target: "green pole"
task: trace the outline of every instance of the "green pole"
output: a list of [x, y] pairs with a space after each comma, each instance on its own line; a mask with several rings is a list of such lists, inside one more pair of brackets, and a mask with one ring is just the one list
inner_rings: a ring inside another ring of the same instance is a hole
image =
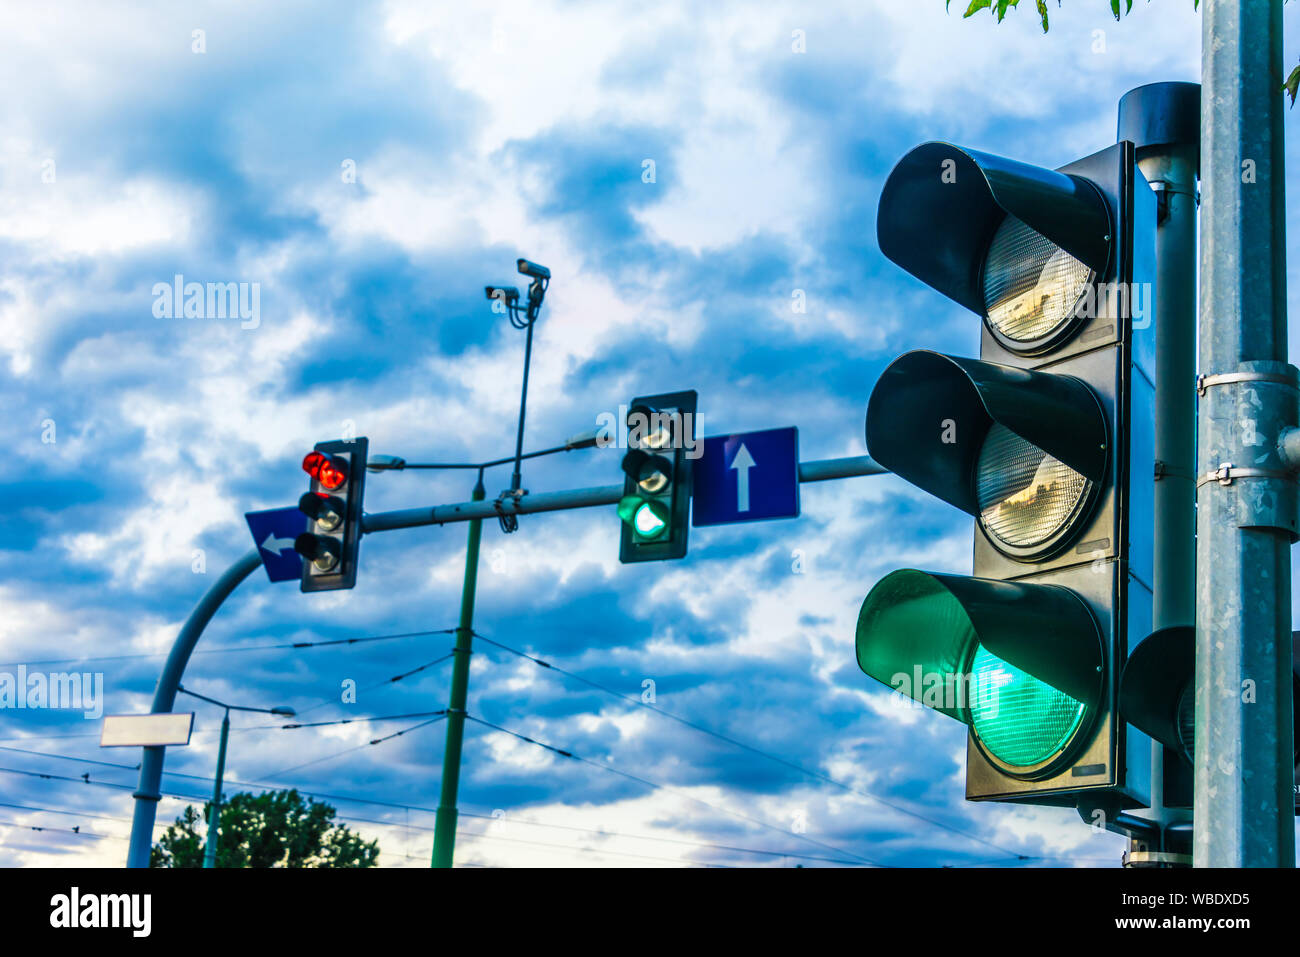
[[224, 713], [222, 725], [213, 797], [209, 815], [207, 839], [203, 864], [203, 868], [215, 868], [218, 840], [218, 832], [221, 810], [222, 787], [229, 729], [229, 708]]
[[[482, 519], [476, 518], [469, 522], [467, 553], [459, 623], [457, 627], [442, 774], [440, 799], [436, 815], [432, 865], [436, 868], [452, 868], [458, 814], [457, 807], [458, 789], [473, 632], [472, 625], [481, 534]], [[485, 491], [481, 473], [472, 494], [472, 501], [484, 500]]]

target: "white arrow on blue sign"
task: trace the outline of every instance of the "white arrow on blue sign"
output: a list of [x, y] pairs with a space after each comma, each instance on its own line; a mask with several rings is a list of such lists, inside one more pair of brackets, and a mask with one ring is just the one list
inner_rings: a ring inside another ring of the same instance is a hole
[[701, 456], [693, 465], [693, 498], [692, 523], [694, 527], [752, 521], [798, 517], [800, 513], [798, 470], [798, 429], [791, 427], [705, 438]]
[[306, 530], [307, 516], [295, 506], [291, 507], [246, 513], [245, 518], [269, 578], [273, 582], [300, 580], [302, 575], [302, 558], [293, 548], [295, 538]]

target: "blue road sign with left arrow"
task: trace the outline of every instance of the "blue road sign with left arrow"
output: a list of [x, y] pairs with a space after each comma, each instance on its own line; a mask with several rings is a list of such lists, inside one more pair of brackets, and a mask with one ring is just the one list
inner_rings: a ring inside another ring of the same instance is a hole
[[245, 517], [270, 581], [274, 582], [301, 580], [302, 572], [302, 558], [293, 548], [295, 538], [306, 530], [307, 516], [295, 506], [291, 507], [246, 513]]
[[792, 427], [705, 438], [701, 457], [694, 463], [692, 523], [695, 527], [751, 521], [798, 517], [800, 513], [798, 470], [798, 429]]

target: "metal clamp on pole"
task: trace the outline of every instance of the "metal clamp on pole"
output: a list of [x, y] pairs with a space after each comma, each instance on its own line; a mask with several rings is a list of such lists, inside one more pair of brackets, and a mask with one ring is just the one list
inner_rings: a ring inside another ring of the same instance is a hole
[[1197, 377], [1197, 394], [1203, 397], [1209, 388], [1235, 383], [1256, 382], [1278, 384], [1300, 391], [1300, 382], [1296, 379], [1300, 371], [1291, 365], [1290, 372], [1243, 372], [1212, 374], [1202, 374]]
[[1197, 481], [1197, 488], [1211, 482], [1217, 482], [1222, 486], [1231, 486], [1235, 480], [1249, 478], [1288, 480], [1296, 480], [1296, 475], [1291, 471], [1276, 469], [1260, 469], [1236, 466], [1232, 463], [1223, 463], [1216, 470], [1208, 472]]
[[1259, 360], [1244, 363], [1237, 370], [1199, 375], [1196, 381], [1197, 392], [1202, 398], [1202, 414], [1213, 418], [1218, 447], [1207, 446], [1202, 452], [1201, 469], [1196, 482], [1198, 493], [1207, 486], [1216, 485], [1233, 491], [1224, 513], [1236, 528], [1267, 528], [1285, 532], [1293, 543], [1300, 540], [1300, 370], [1284, 362]]

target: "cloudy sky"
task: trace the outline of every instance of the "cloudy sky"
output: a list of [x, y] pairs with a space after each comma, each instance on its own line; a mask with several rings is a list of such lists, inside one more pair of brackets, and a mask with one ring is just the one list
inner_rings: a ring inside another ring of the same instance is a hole
[[[535, 339], [526, 445], [553, 446], [640, 393], [698, 389], [704, 434], [797, 425], [804, 459], [863, 454], [865, 400], [884, 365], [909, 348], [976, 353], [979, 323], [884, 260], [875, 244], [875, 210], [887, 171], [913, 144], [940, 138], [1054, 167], [1113, 143], [1118, 97], [1146, 81], [1197, 79], [1200, 35], [1191, 0], [1158, 0], [1114, 24], [1101, 0], [1069, 0], [1043, 37], [1030, 10], [963, 21], [939, 0], [856, 0], [829, 4], [605, 2], [266, 4], [8, 4], [0, 15], [0, 84], [14, 92], [0, 103], [0, 467], [0, 668], [102, 672], [108, 713], [147, 711], [163, 656], [195, 601], [251, 544], [243, 512], [293, 504], [306, 485], [297, 463], [313, 443], [351, 432], [409, 460], [480, 461], [512, 453], [524, 339], [483, 302], [484, 282], [511, 281], [517, 255], [547, 264], [555, 274]], [[1116, 865], [1124, 841], [1082, 826], [1073, 812], [963, 802], [965, 728], [939, 714], [900, 710], [854, 664], [852, 626], [870, 585], [896, 566], [968, 572], [972, 522], [962, 514], [888, 476], [805, 486], [800, 520], [693, 531], [687, 560], [621, 567], [612, 508], [525, 517], [512, 537], [485, 523], [478, 632], [469, 713], [585, 759], [576, 762], [475, 722], [467, 725], [458, 861], [483, 865]], [[446, 707], [449, 662], [389, 681], [447, 654], [451, 638], [440, 633], [300, 650], [260, 646], [442, 630], [455, 625], [464, 557], [464, 525], [370, 536], [355, 590], [309, 595], [255, 573], [212, 622], [184, 678], [189, 688], [236, 704], [293, 706], [313, 721], [411, 714]], [[381, 842], [383, 866], [427, 866], [445, 726], [395, 720], [282, 730], [260, 715], [236, 715], [227, 768], [228, 792], [259, 782], [326, 796], [349, 825]], [[0, 865], [122, 864], [139, 751], [99, 749], [98, 724], [70, 711], [0, 712]], [[192, 745], [169, 750], [158, 828], [211, 791], [220, 710], [185, 698], [197, 716]], [[159, 318], [153, 285], [186, 280], [258, 284], [260, 320]], [[465, 474], [373, 474], [365, 506], [372, 511], [468, 499]], [[619, 482], [618, 452], [591, 449], [527, 465], [524, 485], [536, 492]], [[1287, 115], [1288, 163], [1300, 164], [1300, 114]], [[1300, 14], [1288, 6], [1288, 63], [1300, 52]], [[1290, 190], [1291, 246], [1300, 235], [1299, 188]], [[1300, 254], [1292, 253], [1291, 305], [1300, 305]], [[689, 726], [639, 705], [649, 681], [658, 706]], [[489, 494], [508, 486], [508, 469], [489, 474]], [[339, 700], [347, 679], [362, 689], [355, 705]]]

